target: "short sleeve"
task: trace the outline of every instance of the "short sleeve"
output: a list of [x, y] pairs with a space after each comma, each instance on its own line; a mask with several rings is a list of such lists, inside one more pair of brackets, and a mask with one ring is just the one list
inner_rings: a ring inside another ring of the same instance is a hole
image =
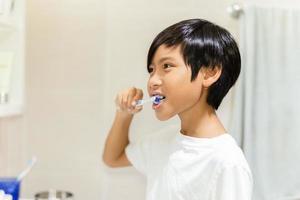
[[212, 190], [211, 191], [210, 200], [251, 200], [252, 198], [252, 194], [253, 182], [251, 172], [245, 168], [241, 166], [237, 166], [231, 165], [223, 168], [219, 173], [216, 178], [215, 183]]
[[146, 176], [152, 173], [156, 173], [156, 170], [160, 170], [161, 165], [169, 154], [169, 149], [172, 142], [171, 142], [174, 137], [174, 132], [178, 129], [177, 125], [169, 125], [155, 132], [143, 136], [135, 142], [130, 143], [125, 149], [126, 154], [128, 159], [135, 168], [140, 172]]
[[133, 166], [134, 167], [140, 172], [145, 175], [147, 174], [147, 169], [149, 157], [150, 145], [150, 141], [146, 139], [148, 138], [146, 137], [145, 137], [133, 143], [129, 143], [129, 145], [125, 148], [125, 152], [129, 161], [130, 161]]

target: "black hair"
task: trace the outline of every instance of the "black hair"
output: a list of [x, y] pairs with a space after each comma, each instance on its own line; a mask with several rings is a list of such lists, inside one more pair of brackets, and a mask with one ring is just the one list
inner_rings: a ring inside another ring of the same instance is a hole
[[201, 67], [221, 67], [221, 74], [218, 80], [210, 86], [208, 90], [207, 103], [217, 110], [224, 97], [236, 81], [240, 73], [241, 65], [241, 58], [238, 46], [231, 34], [225, 29], [215, 24], [203, 19], [189, 19], [177, 23], [167, 28], [157, 35], [153, 41], [148, 52], [147, 65], [148, 72], [150, 72], [149, 66], [151, 65], [156, 50], [162, 45], [166, 45], [166, 47], [174, 47], [180, 45], [183, 58], [186, 64], [191, 67], [192, 74], [191, 77], [191, 81], [195, 80]]

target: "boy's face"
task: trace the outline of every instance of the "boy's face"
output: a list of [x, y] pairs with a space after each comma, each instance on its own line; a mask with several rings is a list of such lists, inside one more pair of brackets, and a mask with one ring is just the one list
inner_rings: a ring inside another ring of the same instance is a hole
[[160, 104], [156, 105], [153, 104], [152, 108], [155, 110], [156, 115], [159, 120], [166, 120], [178, 114], [180, 115], [189, 110], [198, 102], [199, 102], [202, 91], [202, 79], [203, 81], [201, 70], [195, 80], [191, 82], [191, 68], [185, 64], [180, 50], [180, 46], [170, 47], [169, 48], [162, 44], [156, 51], [153, 58], [152, 63], [149, 67], [150, 71], [150, 75], [147, 86], [149, 95], [153, 96], [157, 94], [161, 95], [165, 97]]

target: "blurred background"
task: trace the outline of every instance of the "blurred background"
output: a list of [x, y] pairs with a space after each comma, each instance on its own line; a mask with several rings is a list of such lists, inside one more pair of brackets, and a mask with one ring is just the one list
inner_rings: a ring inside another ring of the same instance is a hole
[[[32, 171], [21, 183], [21, 198], [32, 198], [37, 192], [50, 189], [59, 189], [73, 192], [76, 200], [107, 200], [128, 199], [137, 200], [144, 199], [145, 187], [145, 178], [131, 167], [119, 169], [109, 169], [102, 162], [103, 145], [115, 113], [114, 100], [116, 93], [131, 86], [142, 88], [147, 96], [146, 87], [148, 76], [146, 68], [146, 58], [148, 49], [155, 36], [166, 27], [179, 21], [190, 18], [204, 18], [228, 29], [239, 43], [243, 57], [243, 71], [238, 83], [226, 97], [218, 111], [219, 116], [244, 150], [255, 178], [255, 200], [300, 200], [299, 146], [299, 125], [298, 86], [300, 82], [299, 71], [300, 26], [299, 1], [262, 0], [258, 1], [233, 0], [162, 0], [110, 0], [12, 0], [15, 14], [11, 20], [6, 16], [2, 17], [0, 33], [6, 33], [0, 44], [0, 50], [7, 51], [12, 46], [15, 53], [15, 63], [12, 69], [11, 104], [3, 103], [0, 107], [0, 176], [16, 176], [26, 165], [28, 160], [34, 155], [39, 159]], [[168, 131], [168, 127], [179, 122], [177, 118], [162, 123], [156, 119], [150, 107], [146, 105], [143, 111], [135, 116], [131, 129], [131, 140], [161, 129]], [[232, 15], [228, 10], [234, 3], [241, 6]], [[15, 26], [12, 30], [7, 31], [7, 26]]]

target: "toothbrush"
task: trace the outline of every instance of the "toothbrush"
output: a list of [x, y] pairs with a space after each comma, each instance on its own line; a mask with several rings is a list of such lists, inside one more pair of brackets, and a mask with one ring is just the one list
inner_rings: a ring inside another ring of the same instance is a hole
[[24, 169], [26, 170], [24, 170], [18, 175], [17, 180], [18, 182], [22, 180], [31, 170], [32, 168], [35, 164], [37, 160], [37, 159], [34, 155], [29, 162], [27, 168]]
[[141, 106], [145, 104], [145, 103], [152, 102], [155, 104], [159, 104], [160, 102], [163, 98], [161, 96], [157, 95], [155, 96], [154, 96], [148, 99], [144, 99], [138, 100], [136, 101], [136, 105], [134, 106]]

